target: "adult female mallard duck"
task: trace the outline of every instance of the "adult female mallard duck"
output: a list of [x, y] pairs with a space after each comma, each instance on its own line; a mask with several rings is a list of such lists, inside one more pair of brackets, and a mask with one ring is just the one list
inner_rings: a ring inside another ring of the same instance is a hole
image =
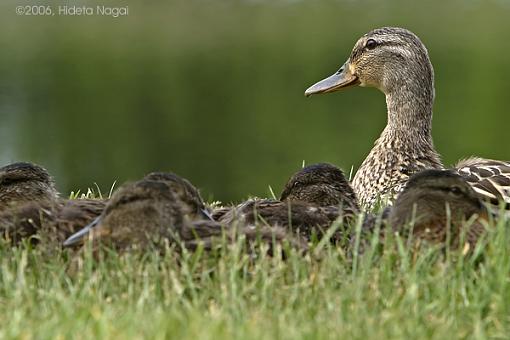
[[[103, 200], [94, 200], [80, 199], [72, 200], [59, 198], [54, 181], [47, 171], [42, 167], [32, 163], [18, 162], [0, 168], [0, 233], [7, 239], [15, 243], [35, 235], [42, 231], [52, 240], [61, 242], [73, 233], [89, 223], [101, 213], [105, 204]], [[35, 241], [36, 237], [31, 239]]]
[[[411, 175], [425, 169], [439, 169], [443, 168], [440, 158], [433, 145], [431, 133], [432, 110], [434, 98], [434, 73], [426, 48], [417, 36], [408, 30], [400, 28], [385, 27], [371, 31], [360, 38], [356, 43], [349, 58], [335, 74], [315, 84], [306, 90], [305, 95], [333, 92], [356, 85], [379, 88], [386, 96], [388, 120], [387, 125], [371, 151], [355, 175], [353, 182], [354, 189], [363, 208], [371, 210], [379, 199], [387, 200], [391, 203], [402, 189]], [[510, 162], [473, 158], [460, 162], [455, 168], [459, 174], [467, 178], [469, 182], [479, 194], [489, 200], [510, 202]]]
[[83, 229], [70, 237], [64, 242], [64, 246], [71, 246], [82, 243], [89, 238], [96, 243], [106, 244], [120, 251], [126, 251], [134, 248], [141, 249], [153, 248], [162, 250], [167, 244], [177, 244], [193, 250], [201, 243], [205, 249], [210, 249], [219, 242], [224, 234], [231, 241], [242, 235], [249, 242], [259, 240], [271, 243], [287, 240], [299, 248], [303, 244], [298, 241], [294, 241], [283, 229], [273, 229], [238, 228], [234, 230], [212, 220], [197, 189], [188, 181], [174, 174], [168, 173], [154, 173], [148, 175], [140, 181], [125, 185], [115, 192], [101, 216]]
[[[465, 251], [472, 249], [481, 236], [485, 233], [490, 214], [485, 205], [473, 188], [465, 179], [453, 170], [441, 170], [431, 169], [412, 175], [391, 207], [387, 208], [383, 217], [381, 231], [384, 236], [387, 227], [403, 236], [408, 238], [412, 232], [412, 238], [416, 241], [442, 245], [457, 249], [461, 247]], [[365, 236], [375, 229], [376, 219], [372, 215], [366, 221], [362, 229], [363, 247], [369, 242]]]
[[[240, 204], [226, 212], [218, 219], [220, 223], [229, 224], [235, 223], [248, 224], [253, 224], [257, 223], [261, 225], [287, 227], [298, 232], [309, 240], [313, 233], [321, 237], [336, 219], [344, 218], [347, 223], [354, 219], [359, 209], [354, 192], [341, 170], [330, 164], [322, 163], [308, 166], [299, 171], [288, 180], [283, 190], [279, 200], [267, 199], [251, 199]], [[341, 232], [332, 239], [344, 238]]]

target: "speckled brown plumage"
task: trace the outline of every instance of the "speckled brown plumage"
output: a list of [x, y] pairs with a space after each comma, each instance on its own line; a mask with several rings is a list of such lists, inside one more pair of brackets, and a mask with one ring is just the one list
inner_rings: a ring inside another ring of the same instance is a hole
[[47, 245], [60, 246], [64, 240], [94, 220], [101, 213], [105, 206], [105, 201], [101, 200], [91, 200], [79, 199], [77, 200], [61, 200], [54, 202], [30, 202], [15, 206], [8, 210], [0, 213], [0, 230], [4, 239], [14, 244], [16, 244], [25, 239], [29, 239], [32, 244], [38, 244], [41, 240]]
[[[358, 211], [357, 198], [341, 170], [329, 164], [314, 164], [304, 168], [292, 176], [286, 184], [279, 200], [265, 199], [251, 199], [238, 205], [222, 215], [219, 221], [228, 225], [233, 223], [244, 224], [260, 224], [270, 226], [282, 226], [298, 232], [303, 236], [309, 239], [312, 235], [322, 236], [335, 220], [344, 217], [346, 223], [350, 222]], [[340, 231], [332, 238], [335, 240], [344, 238]]]
[[299, 201], [311, 203], [320, 206], [344, 206], [354, 211], [359, 209], [356, 196], [350, 184], [346, 179], [344, 174], [340, 169], [333, 165], [326, 163], [320, 163], [307, 166], [292, 176], [287, 182], [280, 196], [280, 201]]
[[4, 238], [15, 244], [24, 239], [29, 239], [36, 244], [43, 236], [46, 241], [54, 241], [54, 244], [59, 244], [69, 236], [89, 223], [100, 214], [105, 205], [104, 200], [90, 200], [84, 199], [70, 200], [60, 199], [53, 180], [45, 168], [31, 163], [19, 163], [11, 164], [0, 168], [0, 232]]
[[[238, 205], [225, 214], [219, 222], [226, 225], [236, 224], [239, 225], [258, 225], [274, 227], [285, 227], [297, 232], [309, 240], [314, 235], [321, 237], [330, 228], [332, 223], [342, 215], [342, 209], [337, 206], [329, 206], [323, 207], [300, 201], [282, 201], [267, 199], [251, 199]], [[343, 234], [339, 233], [336, 237], [342, 239]], [[346, 218], [350, 218], [354, 216], [349, 214]]]
[[[381, 235], [384, 235], [389, 226], [393, 232], [397, 232], [404, 238], [411, 236], [416, 241], [443, 245], [457, 249], [461, 247], [465, 250], [473, 249], [474, 245], [485, 232], [489, 213], [477, 194], [464, 178], [452, 170], [426, 170], [412, 176], [403, 190], [398, 196], [393, 206], [386, 211], [382, 223]], [[363, 232], [373, 231], [375, 219], [371, 216], [363, 227]]]
[[221, 247], [224, 237], [229, 244], [236, 242], [241, 238], [245, 242], [248, 252], [252, 253], [255, 247], [260, 244], [268, 246], [267, 251], [269, 255], [275, 255], [274, 245], [279, 245], [288, 246], [297, 251], [303, 253], [309, 249], [305, 239], [296, 235], [291, 235], [285, 228], [277, 226], [252, 225], [231, 225], [226, 227], [223, 223], [207, 220], [199, 220], [185, 225], [181, 232], [181, 241], [183, 246], [190, 250], [196, 250], [199, 246], [208, 251]]
[[[372, 30], [360, 38], [356, 43], [348, 60], [337, 73], [315, 84], [306, 91], [306, 95], [331, 92], [355, 85], [375, 87], [382, 91], [386, 97], [388, 122], [381, 135], [355, 175], [353, 185], [361, 206], [366, 209], [372, 209], [380, 199], [391, 204], [399, 192], [401, 192], [410, 176], [424, 169], [441, 169], [443, 166], [432, 142], [431, 129], [432, 111], [434, 99], [434, 73], [426, 48], [417, 36], [406, 29], [389, 27]], [[493, 168], [500, 168], [505, 174], [494, 174], [499, 180], [487, 173], [485, 177], [469, 182], [476, 187], [484, 186], [480, 182], [503, 183], [505, 178], [510, 179], [510, 172], [502, 170], [509, 167], [509, 162], [485, 160], [471, 167], [476, 168], [486, 161], [493, 162]], [[495, 186], [502, 196], [498, 197], [510, 203], [510, 186]], [[466, 171], [458, 170], [461, 176], [470, 176], [481, 171], [474, 169]], [[486, 194], [491, 192], [480, 188], [477, 193], [490, 199], [495, 197]]]
[[153, 245], [160, 247], [170, 240], [174, 240], [179, 237], [179, 230], [186, 221], [200, 218], [201, 201], [189, 196], [190, 192], [187, 188], [187, 183], [172, 180], [164, 181], [144, 179], [140, 181], [122, 186], [113, 194], [109, 203], [95, 224], [87, 227], [67, 240], [65, 245], [70, 245], [85, 240], [89, 237], [111, 245], [119, 249], [126, 249], [132, 247], [140, 247], [145, 248]]
[[459, 162], [455, 167], [454, 170], [468, 181], [476, 192], [485, 200], [491, 203], [496, 210], [501, 202], [506, 203], [506, 209], [510, 211], [510, 162], [473, 157]]
[[174, 244], [194, 250], [198, 244], [203, 244], [206, 249], [211, 249], [215, 243], [219, 242], [224, 233], [229, 241], [234, 241], [237, 235], [243, 235], [247, 240], [254, 241], [257, 235], [261, 235], [262, 240], [270, 240], [282, 241], [285, 237], [281, 230], [276, 230], [245, 228], [240, 228], [233, 230], [221, 224], [211, 220], [198, 191], [190, 182], [174, 174], [162, 173], [156, 173], [147, 176], [143, 179], [137, 182], [125, 185], [115, 192], [106, 208], [98, 220], [72, 236], [64, 243], [68, 246], [81, 243], [89, 238], [98, 243], [109, 245], [123, 252], [134, 248], [141, 249], [155, 248], [162, 250], [168, 244]]
[[49, 174], [46, 169], [32, 163], [18, 162], [0, 168], [0, 212], [7, 210], [11, 207], [29, 202], [55, 202], [58, 198], [58, 193], [55, 187], [55, 183]]
[[[466, 229], [466, 241], [473, 246], [485, 229], [483, 222], [488, 220], [488, 212], [477, 194], [466, 180], [451, 170], [427, 170], [413, 176], [408, 182], [404, 190], [398, 197], [388, 217], [389, 224], [399, 231], [412, 221], [414, 225], [412, 231], [416, 238], [422, 238], [433, 242], [446, 243], [447, 239], [447, 232], [451, 233], [450, 237], [454, 246], [458, 247], [461, 234], [463, 227], [463, 223], [472, 217], [476, 216], [475, 222]], [[450, 220], [451, 227], [447, 226]]]

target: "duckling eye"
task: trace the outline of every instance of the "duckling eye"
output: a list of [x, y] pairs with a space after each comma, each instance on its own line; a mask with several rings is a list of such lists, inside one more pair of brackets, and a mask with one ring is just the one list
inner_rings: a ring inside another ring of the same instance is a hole
[[372, 50], [378, 45], [376, 41], [373, 39], [368, 39], [366, 43], [366, 45], [365, 45], [368, 50]]
[[16, 178], [8, 177], [1, 180], [0, 179], [0, 184], [5, 185], [10, 185], [18, 183], [23, 181], [24, 180], [20, 178]]
[[458, 196], [462, 194], [462, 190], [458, 187], [455, 186], [450, 188], [450, 191], [453, 195]]

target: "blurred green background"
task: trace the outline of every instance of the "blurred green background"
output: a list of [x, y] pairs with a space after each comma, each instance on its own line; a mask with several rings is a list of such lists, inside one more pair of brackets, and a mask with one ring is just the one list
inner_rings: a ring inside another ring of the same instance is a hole
[[[171, 170], [189, 179], [202, 190], [206, 198], [230, 202], [252, 195], [268, 196], [268, 184], [278, 193], [289, 175], [306, 163], [325, 161], [339, 165], [348, 172], [352, 167], [357, 168], [384, 127], [386, 116], [384, 96], [376, 90], [358, 88], [340, 93], [306, 98], [302, 94], [309, 85], [336, 71], [345, 60], [358, 37], [373, 28], [381, 26], [403, 26], [415, 32], [427, 46], [436, 72], [436, 99], [433, 129], [435, 144], [447, 165], [472, 155], [510, 160], [510, 113], [509, 109], [510, 75], [510, 1], [365, 1], [359, 0], [269, 1], [197, 0], [165, 1], [22, 1], [3, 0], [0, 6], [0, 164], [27, 159], [45, 165], [55, 176], [61, 192], [90, 188], [95, 182], [105, 192], [114, 181], [134, 180], [153, 170]], [[25, 4], [129, 6], [129, 16], [115, 19], [110, 17], [16, 16], [14, 7]]]

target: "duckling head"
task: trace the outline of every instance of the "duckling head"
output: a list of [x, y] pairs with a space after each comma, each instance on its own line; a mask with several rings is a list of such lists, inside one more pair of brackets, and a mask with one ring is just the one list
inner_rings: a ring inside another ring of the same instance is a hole
[[418, 233], [431, 232], [431, 235], [444, 234], [448, 221], [454, 226], [460, 227], [463, 221], [467, 220], [475, 214], [483, 218], [487, 218], [487, 211], [476, 193], [466, 181], [461, 176], [450, 170], [425, 170], [411, 177], [402, 193], [398, 197], [390, 212], [389, 221], [393, 228], [398, 229], [410, 222], [414, 222], [414, 230]]
[[45, 201], [51, 201], [58, 198], [58, 193], [55, 187], [55, 183], [47, 171], [42, 167], [31, 163], [17, 162], [0, 168], [0, 211], [14, 205], [36, 201], [40, 202]]
[[323, 206], [343, 205], [352, 209], [357, 210], [358, 208], [355, 194], [349, 183], [346, 179], [342, 170], [330, 164], [324, 163], [320, 163], [307, 166], [292, 176], [287, 182], [281, 195], [280, 200], [296, 200]]
[[373, 30], [362, 36], [355, 44], [350, 56], [340, 69], [331, 76], [320, 81], [308, 88], [305, 92], [306, 97], [314, 94], [334, 92], [349, 87], [357, 85], [377, 88], [386, 94], [396, 91], [404, 86], [419, 85], [424, 89], [432, 88], [430, 95], [433, 97], [433, 70], [426, 48], [417, 36], [408, 30], [401, 28], [386, 27]]
[[184, 215], [185, 214], [192, 219], [203, 218], [212, 220], [210, 213], [207, 209], [198, 189], [186, 179], [179, 176], [173, 173], [163, 172], [154, 172], [145, 176], [144, 179], [147, 180], [157, 181], [165, 183], [176, 196], [178, 200], [184, 203], [182, 206]]

